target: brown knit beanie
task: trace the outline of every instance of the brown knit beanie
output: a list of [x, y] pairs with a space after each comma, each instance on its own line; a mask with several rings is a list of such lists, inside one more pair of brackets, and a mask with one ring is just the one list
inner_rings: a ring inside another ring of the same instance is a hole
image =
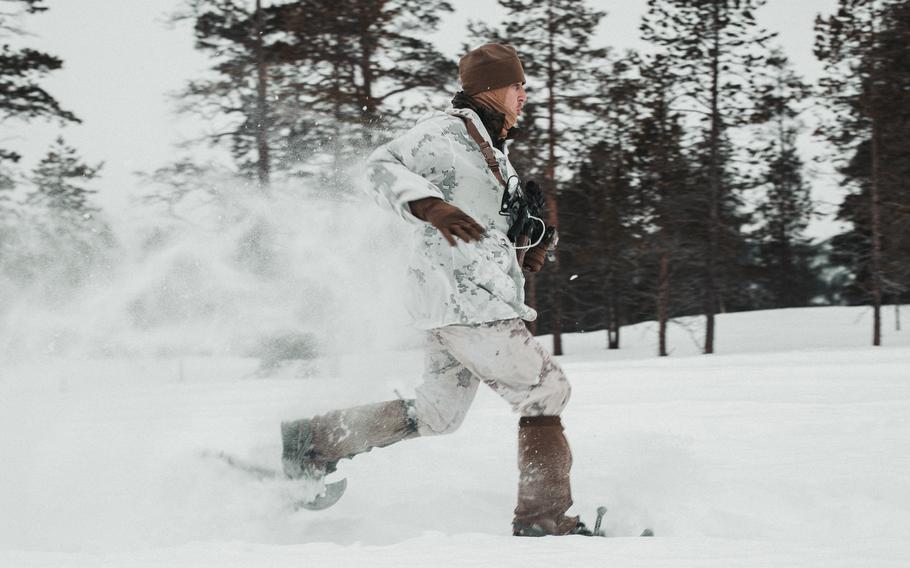
[[464, 91], [468, 95], [473, 95], [483, 91], [495, 89], [517, 83], [522, 83], [526, 82], [522, 65], [514, 48], [508, 45], [496, 44], [486, 44], [468, 52], [459, 60], [459, 78]]

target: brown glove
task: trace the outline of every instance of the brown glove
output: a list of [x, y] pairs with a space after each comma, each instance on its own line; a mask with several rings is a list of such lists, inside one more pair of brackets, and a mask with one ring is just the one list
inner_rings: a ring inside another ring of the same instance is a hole
[[535, 273], [541, 270], [545, 262], [547, 253], [546, 249], [540, 245], [528, 250], [523, 259], [522, 269], [528, 272]]
[[411, 212], [418, 218], [431, 224], [441, 232], [451, 246], [456, 246], [455, 236], [466, 242], [480, 239], [485, 231], [483, 227], [457, 207], [438, 198], [430, 197], [409, 202]]
[[522, 259], [520, 260], [523, 270], [527, 272], [535, 273], [541, 270], [549, 253], [555, 249], [558, 242], [558, 235], [554, 227], [548, 227], [541, 242], [536, 246], [528, 250]]

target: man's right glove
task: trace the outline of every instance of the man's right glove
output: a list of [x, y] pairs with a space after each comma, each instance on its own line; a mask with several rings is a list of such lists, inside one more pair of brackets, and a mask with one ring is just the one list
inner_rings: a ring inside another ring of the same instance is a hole
[[409, 206], [413, 215], [422, 220], [430, 223], [442, 233], [451, 246], [456, 246], [455, 236], [466, 242], [481, 239], [485, 229], [472, 218], [457, 207], [435, 197], [429, 197], [409, 202]]

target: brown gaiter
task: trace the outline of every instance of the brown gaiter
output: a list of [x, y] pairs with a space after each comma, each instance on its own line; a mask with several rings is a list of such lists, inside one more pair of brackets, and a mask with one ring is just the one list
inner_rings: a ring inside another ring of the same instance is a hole
[[520, 418], [518, 446], [518, 462], [520, 475], [517, 504], [512, 529], [558, 535], [566, 534], [578, 524], [578, 517], [568, 517], [564, 514], [572, 505], [570, 482], [570, 473], [572, 458], [559, 416], [539, 416]]
[[316, 461], [332, 462], [368, 451], [375, 447], [383, 447], [405, 439], [417, 436], [416, 426], [408, 414], [408, 406], [403, 401], [395, 400], [334, 411], [313, 418], [307, 426], [312, 429], [312, 459]]

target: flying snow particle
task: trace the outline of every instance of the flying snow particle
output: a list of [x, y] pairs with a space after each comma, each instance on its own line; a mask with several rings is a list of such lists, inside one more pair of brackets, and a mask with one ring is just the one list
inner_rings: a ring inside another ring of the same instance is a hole
[[569, 279], [571, 281], [572, 281], [578, 278], [578, 276], [577, 274], [573, 274]]

